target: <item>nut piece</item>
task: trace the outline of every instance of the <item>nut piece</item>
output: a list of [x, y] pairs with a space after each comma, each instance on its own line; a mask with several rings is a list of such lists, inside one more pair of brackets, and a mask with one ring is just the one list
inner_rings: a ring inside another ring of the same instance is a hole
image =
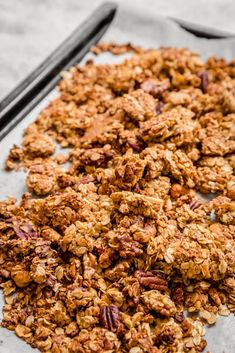
[[160, 291], [167, 291], [168, 287], [168, 282], [160, 277], [154, 274], [154, 271], [146, 271], [148, 272], [140, 271], [136, 271], [135, 274], [135, 278], [136, 276], [140, 284], [151, 289], [156, 289]]
[[120, 315], [118, 307], [114, 305], [108, 305], [110, 306], [105, 306], [101, 307], [100, 318], [101, 323], [103, 327], [111, 331], [115, 332], [118, 327], [119, 327], [120, 323]]
[[156, 79], [150, 79], [143, 82], [140, 87], [147, 93], [151, 94], [154, 98], [156, 98], [170, 87], [170, 83], [168, 79], [166, 79], [162, 81], [160, 81]]
[[201, 80], [201, 84], [200, 87], [203, 93], [207, 93], [207, 88], [209, 81], [208, 72], [204, 71], [206, 72], [202, 72], [199, 76]]
[[17, 236], [21, 239], [26, 240], [31, 238], [35, 238], [37, 237], [37, 233], [34, 229], [32, 225], [28, 223], [24, 223], [26, 224], [17, 224], [14, 226], [14, 230], [15, 230]]
[[203, 207], [203, 203], [199, 200], [196, 199], [192, 201], [189, 206], [192, 211], [193, 211], [200, 208], [202, 205]]

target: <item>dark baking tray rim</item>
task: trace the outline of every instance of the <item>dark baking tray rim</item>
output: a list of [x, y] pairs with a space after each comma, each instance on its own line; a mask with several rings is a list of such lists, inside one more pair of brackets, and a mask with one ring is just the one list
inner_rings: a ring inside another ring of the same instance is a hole
[[29, 112], [56, 86], [61, 77], [61, 71], [65, 70], [81, 61], [84, 56], [89, 52], [90, 48], [98, 42], [106, 31], [111, 23], [117, 10], [117, 5], [112, 2], [106, 2], [99, 7], [78, 27], [73, 31], [71, 35], [44, 60], [37, 68], [0, 102], [0, 141], [22, 120], [26, 117]]
[[[60, 79], [60, 72], [77, 63], [89, 52], [90, 48], [100, 40], [110, 25], [115, 15], [117, 8], [117, 4], [113, 2], [105, 2], [63, 42], [50, 56], [12, 91], [0, 103], [0, 141], [48, 94], [56, 85]], [[174, 18], [169, 18], [185, 30], [198, 37], [210, 39], [220, 39], [234, 37], [234, 34], [221, 31]]]

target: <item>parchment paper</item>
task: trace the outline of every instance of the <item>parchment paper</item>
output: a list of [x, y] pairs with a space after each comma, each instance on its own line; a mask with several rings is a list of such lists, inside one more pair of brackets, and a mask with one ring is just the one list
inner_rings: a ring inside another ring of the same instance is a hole
[[[158, 16], [157, 9], [157, 0], [155, 8], [149, 9], [145, 9], [144, 7], [128, 8], [128, 6], [120, 8], [113, 23], [101, 41], [112, 41], [122, 43], [131, 42], [137, 45], [141, 45], [145, 47], [173, 46], [180, 47], [186, 47], [194, 51], [198, 51], [204, 59], [212, 55], [216, 55], [231, 60], [235, 57], [235, 39], [229, 39], [211, 40], [198, 38], [182, 29], [176, 24], [169, 20]], [[14, 144], [20, 144], [23, 130], [30, 122], [34, 120], [42, 108], [46, 106], [51, 99], [58, 93], [55, 89], [0, 143], [0, 199], [3, 199], [10, 195], [19, 198], [26, 191], [25, 184], [25, 173], [21, 171], [8, 173], [4, 171], [4, 162], [10, 148]], [[207, 329], [206, 338], [208, 341], [208, 345], [205, 351], [210, 350], [211, 353], [235, 353], [235, 319], [233, 315], [226, 318], [219, 317], [217, 323], [213, 326]], [[23, 353], [38, 352], [16, 337], [14, 333], [0, 327], [0, 353]], [[107, 54], [99, 57], [95, 58], [96, 62], [111, 62], [121, 59]], [[3, 300], [0, 296], [0, 312], [3, 304]]]

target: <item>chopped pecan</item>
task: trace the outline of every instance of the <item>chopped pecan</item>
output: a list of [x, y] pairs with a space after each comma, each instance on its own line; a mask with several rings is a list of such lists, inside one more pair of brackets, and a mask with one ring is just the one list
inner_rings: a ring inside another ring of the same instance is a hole
[[181, 287], [177, 287], [173, 289], [172, 289], [171, 293], [171, 297], [173, 301], [174, 301], [176, 305], [182, 305], [184, 302], [184, 292], [182, 288]]

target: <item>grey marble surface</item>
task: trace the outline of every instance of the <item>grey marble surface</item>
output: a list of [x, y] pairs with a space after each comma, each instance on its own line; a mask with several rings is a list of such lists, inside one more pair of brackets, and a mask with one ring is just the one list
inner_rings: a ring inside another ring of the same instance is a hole
[[[62, 40], [66, 38], [75, 27], [79, 25], [83, 19], [103, 1], [101, 0], [0, 0], [0, 100], [17, 84], [39, 64]], [[143, 5], [148, 9], [152, 9], [162, 15], [175, 17], [221, 29], [235, 33], [235, 23], [233, 14], [235, 14], [235, 0], [198, 0], [196, 1], [184, 0], [117, 0], [115, 1], [121, 5], [127, 2], [129, 6]]]

